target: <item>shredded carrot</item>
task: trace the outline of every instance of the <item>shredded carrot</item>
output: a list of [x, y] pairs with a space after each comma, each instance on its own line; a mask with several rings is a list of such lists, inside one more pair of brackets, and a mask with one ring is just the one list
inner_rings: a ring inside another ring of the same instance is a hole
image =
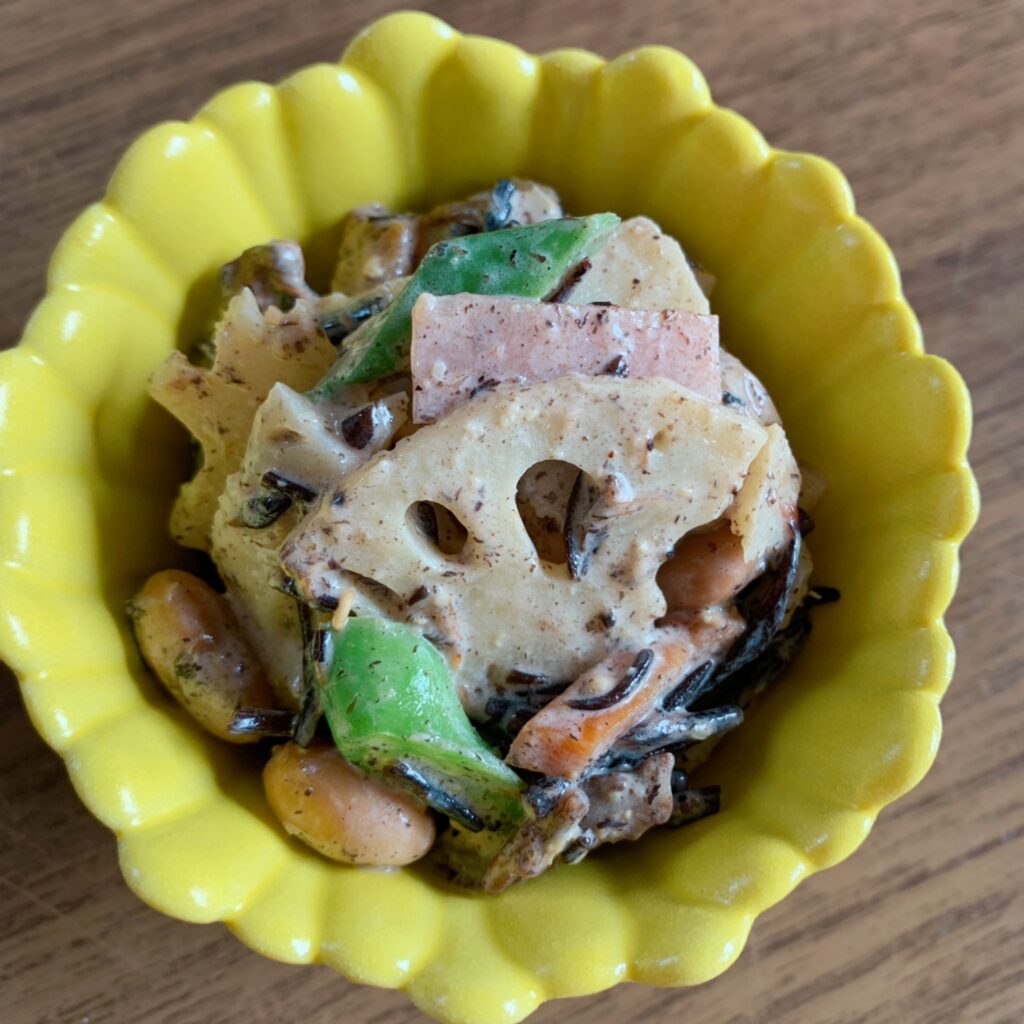
[[636, 660], [637, 652], [617, 652], [587, 672], [525, 724], [512, 745], [506, 761], [517, 767], [551, 776], [576, 779], [618, 739], [640, 721], [669, 688], [682, 678], [691, 652], [686, 644], [664, 644], [656, 647], [654, 664], [634, 693], [606, 708], [589, 710], [573, 707], [573, 703], [592, 698], [599, 686], [602, 693], [611, 689]]

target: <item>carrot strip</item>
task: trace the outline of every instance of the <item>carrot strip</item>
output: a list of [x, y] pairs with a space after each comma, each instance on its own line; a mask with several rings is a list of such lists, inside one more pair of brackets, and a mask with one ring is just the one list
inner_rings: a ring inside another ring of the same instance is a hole
[[657, 644], [641, 652], [627, 651], [615, 652], [580, 676], [572, 685], [526, 723], [513, 742], [506, 760], [515, 767], [552, 776], [576, 779], [623, 735], [636, 725], [668, 690], [683, 677], [693, 659], [694, 649], [686, 641]]

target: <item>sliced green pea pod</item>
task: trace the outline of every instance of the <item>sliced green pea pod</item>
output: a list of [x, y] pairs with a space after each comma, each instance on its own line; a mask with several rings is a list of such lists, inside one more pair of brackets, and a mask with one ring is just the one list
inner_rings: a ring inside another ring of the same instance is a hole
[[554, 292], [572, 269], [595, 252], [619, 222], [617, 215], [606, 213], [583, 217], [546, 221], [533, 225], [487, 232], [439, 242], [432, 246], [393, 302], [383, 312], [364, 323], [345, 340], [343, 353], [310, 397], [326, 398], [344, 384], [372, 381], [401, 369], [409, 352], [412, 307], [422, 293], [446, 295], [464, 292], [488, 295], [507, 295], [540, 299]]
[[472, 831], [513, 829], [525, 816], [521, 795], [526, 788], [518, 776], [495, 755], [473, 727], [460, 704], [447, 663], [437, 649], [409, 626], [380, 619], [362, 617], [350, 619], [343, 629], [334, 633], [331, 666], [323, 692], [324, 711], [337, 747], [348, 761], [369, 774], [385, 777], [416, 793], [428, 804]]

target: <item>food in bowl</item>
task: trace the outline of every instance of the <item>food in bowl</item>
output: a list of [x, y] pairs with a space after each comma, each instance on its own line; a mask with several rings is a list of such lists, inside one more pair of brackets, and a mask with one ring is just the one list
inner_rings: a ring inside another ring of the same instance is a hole
[[152, 576], [130, 606], [137, 639], [147, 663], [198, 724], [229, 742], [278, 741], [263, 771], [267, 801], [286, 829], [329, 858], [352, 864], [398, 867], [429, 856], [462, 884], [495, 892], [608, 845], [699, 819], [718, 810], [718, 788], [690, 786], [689, 776], [792, 656], [810, 627], [809, 609], [837, 593], [810, 585], [809, 510], [823, 484], [794, 458], [776, 408], [758, 378], [722, 347], [705, 290], [713, 285], [647, 217], [566, 216], [554, 191], [533, 181], [501, 180], [491, 189], [416, 216], [370, 204], [345, 217], [330, 294], [317, 295], [305, 281], [303, 252], [295, 242], [271, 242], [248, 250], [222, 270], [222, 316], [191, 357], [176, 351], [153, 377], [150, 393], [189, 429], [199, 445], [196, 472], [181, 491], [170, 522], [175, 539], [212, 556], [211, 582], [173, 569]]

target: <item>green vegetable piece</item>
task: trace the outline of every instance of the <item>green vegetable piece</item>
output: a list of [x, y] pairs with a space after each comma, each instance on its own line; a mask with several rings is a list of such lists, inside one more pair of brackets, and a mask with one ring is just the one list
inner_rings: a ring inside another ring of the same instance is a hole
[[447, 664], [438, 650], [410, 627], [378, 618], [351, 618], [341, 631], [333, 633], [333, 657], [323, 696], [325, 714], [338, 749], [349, 762], [368, 773], [387, 778], [416, 793], [430, 805], [472, 831], [513, 829], [525, 816], [521, 795], [525, 788], [517, 774], [496, 757], [471, 724], [458, 699]]
[[509, 295], [540, 299], [554, 292], [573, 268], [596, 251], [619, 222], [617, 215], [606, 213], [584, 217], [545, 221], [534, 225], [482, 233], [438, 242], [427, 253], [392, 304], [379, 314], [363, 324], [346, 339], [343, 353], [312, 393], [312, 398], [326, 398], [344, 384], [371, 381], [399, 370], [408, 354], [411, 334], [411, 312], [416, 299], [423, 293], [445, 295], [463, 292], [488, 295]]

